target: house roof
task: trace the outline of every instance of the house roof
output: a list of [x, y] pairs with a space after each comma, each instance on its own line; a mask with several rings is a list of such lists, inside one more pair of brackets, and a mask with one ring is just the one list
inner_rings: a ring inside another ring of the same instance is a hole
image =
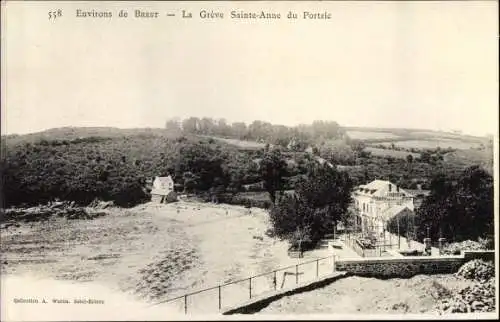
[[163, 177], [158, 177], [158, 176], [154, 179], [157, 180], [162, 184], [167, 184], [172, 181], [173, 181], [172, 177], [171, 176]]
[[356, 188], [357, 193], [362, 193], [366, 195], [373, 196], [377, 196], [381, 197], [386, 196], [390, 193], [395, 193], [399, 192], [400, 194], [411, 196], [406, 190], [399, 188], [399, 191], [397, 190], [397, 186], [389, 181], [381, 180], [375, 180], [365, 185], [361, 185]]
[[396, 205], [394, 206], [393, 206], [383, 212], [382, 212], [381, 216], [383, 220], [387, 221], [396, 216], [402, 212], [406, 210], [411, 211], [407, 206], [403, 205]]

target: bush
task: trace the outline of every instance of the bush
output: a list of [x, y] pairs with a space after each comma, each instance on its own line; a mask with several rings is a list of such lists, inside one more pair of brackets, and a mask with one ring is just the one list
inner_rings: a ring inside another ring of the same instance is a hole
[[457, 276], [462, 277], [468, 279], [479, 281], [486, 281], [495, 276], [495, 269], [493, 263], [480, 260], [473, 260], [466, 263], [460, 268], [456, 274]]
[[253, 199], [241, 196], [235, 195], [235, 196], [228, 194], [224, 194], [219, 197], [219, 202], [234, 205], [238, 205], [248, 207], [255, 207], [259, 208], [268, 209], [271, 207], [272, 203], [268, 200], [263, 200]]
[[111, 200], [113, 200], [116, 205], [122, 207], [130, 207], [135, 205], [141, 203], [151, 200], [151, 195], [145, 192], [141, 186], [137, 183], [133, 183], [131, 184], [127, 184], [122, 187], [111, 195]]
[[443, 251], [444, 254], [459, 255], [462, 251], [471, 250], [482, 250], [487, 249], [484, 244], [478, 241], [477, 241], [465, 240], [467, 241], [451, 243], [444, 246]]

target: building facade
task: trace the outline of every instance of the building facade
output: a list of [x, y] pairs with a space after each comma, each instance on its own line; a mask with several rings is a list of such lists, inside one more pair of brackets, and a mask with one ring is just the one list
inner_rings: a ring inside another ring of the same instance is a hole
[[171, 176], [166, 177], [157, 177], [153, 180], [153, 184], [151, 192], [152, 197], [152, 201], [160, 202], [161, 203], [172, 202], [177, 201], [177, 195], [174, 189], [174, 182]]
[[357, 216], [356, 223], [359, 224], [363, 233], [370, 233], [381, 234], [385, 231], [387, 223], [390, 219], [398, 215], [403, 212], [413, 212], [415, 208], [414, 203], [414, 195], [408, 192], [396, 185], [388, 181], [380, 180], [375, 180], [367, 184], [356, 187], [353, 193], [353, 198]]

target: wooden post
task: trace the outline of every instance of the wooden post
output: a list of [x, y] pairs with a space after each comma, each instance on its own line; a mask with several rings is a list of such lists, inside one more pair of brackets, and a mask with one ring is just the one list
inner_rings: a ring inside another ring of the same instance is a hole
[[219, 284], [218, 289], [218, 296], [219, 310], [221, 310], [221, 287]]
[[187, 313], [187, 295], [184, 295], [184, 309], [186, 315]]
[[298, 263], [296, 266], [296, 271], [295, 269], [296, 273], [296, 275], [295, 273], [296, 277], [296, 284], [298, 284]]
[[250, 300], [252, 296], [252, 285], [251, 281], [252, 279], [250, 276], [249, 281], [249, 296]]
[[273, 278], [274, 290], [278, 289], [277, 288], [277, 271], [274, 271], [274, 276]]
[[319, 259], [317, 259], [316, 264], [317, 264], [316, 267], [316, 277], [320, 276], [319, 275]]

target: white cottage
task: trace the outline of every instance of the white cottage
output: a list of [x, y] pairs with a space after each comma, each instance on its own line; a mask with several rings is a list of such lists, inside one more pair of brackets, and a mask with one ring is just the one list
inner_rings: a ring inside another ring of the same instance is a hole
[[414, 212], [414, 195], [408, 192], [396, 185], [388, 181], [380, 180], [375, 180], [365, 185], [361, 185], [356, 188], [353, 193], [353, 197], [358, 216], [358, 221], [361, 226], [363, 231], [373, 231], [382, 233], [386, 224], [390, 219], [403, 212]]
[[152, 201], [156, 201], [162, 203], [172, 202], [177, 201], [177, 195], [174, 189], [174, 182], [171, 176], [165, 177], [156, 177], [153, 181], [153, 185], [151, 193], [152, 197]]

